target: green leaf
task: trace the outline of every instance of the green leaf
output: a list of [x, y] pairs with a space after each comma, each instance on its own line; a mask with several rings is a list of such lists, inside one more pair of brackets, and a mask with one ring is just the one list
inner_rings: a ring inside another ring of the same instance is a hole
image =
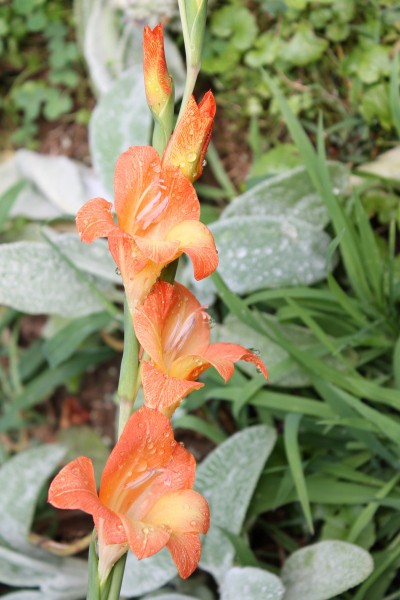
[[238, 51], [242, 51], [248, 49], [251, 45], [256, 37], [258, 29], [254, 15], [245, 7], [227, 6], [213, 13], [211, 24], [211, 28], [214, 34], [218, 37], [227, 38], [229, 37], [232, 44]]
[[309, 501], [306, 482], [304, 474], [300, 449], [298, 439], [298, 431], [301, 419], [301, 415], [295, 414], [290, 414], [285, 417], [284, 438], [285, 449], [289, 465], [302, 509], [310, 532], [314, 533], [313, 521]]
[[67, 449], [64, 459], [65, 464], [82, 455], [91, 457], [97, 482], [100, 483], [100, 478], [109, 454], [109, 450], [100, 435], [93, 429], [87, 426], [71, 426], [66, 429], [61, 430], [58, 435], [58, 441]]
[[231, 544], [221, 530], [222, 527], [235, 534], [240, 532], [249, 503], [264, 464], [273, 448], [276, 438], [276, 433], [272, 428], [265, 426], [258, 426], [248, 428], [232, 436], [209, 455], [198, 468], [195, 487], [204, 495], [210, 504], [211, 516], [211, 525], [208, 533], [204, 540], [201, 560], [200, 564], [202, 568], [211, 573], [217, 580], [221, 580], [232, 565], [234, 554], [234, 550]]
[[70, 112], [73, 107], [73, 102], [71, 97], [66, 92], [62, 92], [58, 90], [54, 89], [50, 89], [46, 95], [46, 99], [45, 104], [43, 110], [43, 114], [45, 118], [49, 121], [57, 120], [60, 116]]
[[357, 67], [357, 73], [359, 77], [364, 83], [369, 84], [376, 83], [384, 76], [390, 75], [390, 63], [388, 49], [381, 45], [376, 44], [367, 47], [362, 54]]
[[[268, 367], [270, 383], [277, 386], [292, 387], [303, 387], [311, 384], [307, 373], [289, 355], [283, 348], [261, 333], [254, 330], [230, 313], [222, 325], [216, 325], [212, 331], [213, 341], [238, 343], [248, 348], [256, 349]], [[314, 336], [308, 329], [292, 325], [283, 325], [276, 323], [293, 342], [305, 349], [309, 349], [316, 341]], [[254, 375], [255, 371], [254, 366], [246, 362], [239, 362], [238, 367], [250, 375]]]
[[[228, 205], [221, 215], [221, 220], [230, 217], [237, 216], [274, 217], [290, 219], [299, 219], [318, 229], [322, 229], [329, 223], [329, 215], [323, 199], [315, 190], [314, 186], [305, 167], [300, 166], [277, 175], [261, 182], [236, 198]], [[349, 183], [349, 176], [348, 169], [339, 163], [329, 162], [329, 172], [334, 190], [337, 195], [345, 191]]]
[[[0, 245], [0, 303], [30, 314], [59, 314], [64, 316], [77, 317], [100, 311], [103, 307], [100, 302], [87, 285], [80, 280], [72, 269], [67, 266], [54, 249], [45, 243], [37, 242], [22, 241]], [[88, 275], [88, 280], [105, 290], [105, 284]]]
[[399, 70], [399, 55], [397, 50], [394, 56], [391, 68], [390, 87], [389, 91], [390, 109], [393, 123], [396, 129], [397, 135], [400, 138], [400, 93]]
[[36, 506], [37, 500], [42, 487], [64, 455], [66, 449], [55, 445], [47, 445], [28, 450], [20, 453], [7, 461], [0, 469], [0, 488], [2, 492], [0, 496], [0, 512], [2, 516], [0, 523], [0, 538], [14, 550], [29, 553], [33, 549], [27, 540]]
[[122, 76], [114, 83], [109, 91], [102, 95], [92, 115], [89, 128], [89, 137], [91, 153], [95, 168], [103, 184], [109, 192], [113, 194], [113, 183], [115, 164], [118, 156], [130, 146], [137, 145], [144, 145], [149, 144], [152, 118], [147, 103], [143, 83], [143, 73], [141, 67], [137, 66]]
[[272, 64], [279, 56], [281, 49], [282, 42], [280, 38], [273, 33], [269, 32], [266, 32], [257, 37], [254, 43], [254, 47], [245, 54], [245, 62], [249, 67], [255, 68], [269, 64]]
[[98, 331], [110, 323], [111, 319], [109, 313], [101, 312], [75, 320], [63, 327], [52, 337], [43, 344], [42, 351], [51, 367], [57, 366], [69, 358], [86, 338], [93, 333]]
[[[328, 234], [314, 229], [305, 221], [298, 219], [288, 219], [284, 216], [280, 217], [248, 216], [235, 216], [228, 218], [223, 218], [210, 226], [220, 254], [219, 272], [231, 289], [236, 293], [243, 294], [267, 287], [272, 288], [313, 283], [325, 278], [327, 269], [325, 257], [330, 241]], [[203, 289], [211, 288], [208, 282], [202, 285]]]
[[242, 568], [236, 567], [229, 570], [221, 586], [221, 600], [279, 600], [283, 599], [285, 589], [280, 579], [275, 575], [265, 570], [254, 567], [246, 567]]
[[[31, 189], [25, 193], [23, 198], [18, 198], [18, 205], [12, 214], [23, 215], [35, 220], [41, 220], [67, 214], [75, 216], [76, 212], [91, 196], [104, 196], [104, 190], [95, 177], [92, 170], [85, 166], [64, 156], [49, 156], [22, 149], [16, 152], [14, 160], [9, 161], [9, 170], [15, 169], [15, 175], [28, 181]], [[42, 207], [40, 214], [34, 202], [34, 207], [32, 195], [36, 196], [40, 195], [41, 202], [47, 204], [47, 212]]]
[[325, 40], [317, 37], [314, 33], [312, 28], [306, 24], [300, 24], [293, 38], [282, 47], [282, 58], [291, 64], [297, 66], [302, 66], [310, 64], [320, 59], [328, 46], [328, 42]]
[[18, 412], [22, 409], [31, 408], [40, 402], [58, 386], [66, 383], [72, 378], [84, 372], [87, 368], [95, 366], [104, 362], [113, 356], [113, 350], [102, 348], [97, 350], [88, 350], [84, 352], [77, 353], [72, 359], [53, 369], [46, 370], [31, 381], [15, 399], [9, 410], [5, 414], [0, 417], [0, 432], [5, 431], [20, 424]]
[[[28, 585], [32, 587], [36, 586], [40, 587], [40, 598], [46, 598], [46, 600], [82, 600], [82, 591], [86, 589], [87, 575], [87, 565], [86, 561], [69, 558], [60, 558], [45, 552], [40, 559], [22, 553], [9, 550], [0, 546], [0, 581], [8, 585], [22, 587]], [[37, 592], [24, 591], [19, 594], [32, 594]], [[34, 553], [37, 549], [31, 546], [30, 553]]]
[[366, 579], [373, 570], [373, 562], [371, 556], [364, 550], [356, 546], [340, 541], [325, 541], [298, 550], [287, 559], [282, 571], [282, 578], [286, 591], [283, 600], [298, 600], [302, 598], [309, 600], [328, 600], [357, 585]]
[[19, 181], [10, 187], [0, 198], [0, 226], [2, 226], [6, 221], [10, 212], [12, 207], [16, 201], [19, 196], [21, 191], [25, 188], [25, 181]]
[[254, 179], [269, 177], [277, 174], [286, 173], [290, 169], [299, 166], [301, 162], [298, 150], [294, 144], [279, 144], [272, 149], [264, 153], [254, 162], [250, 171], [248, 179], [251, 181]]
[[372, 123], [377, 119], [384, 129], [390, 130], [392, 123], [392, 119], [389, 101], [389, 89], [387, 84], [379, 83], [368, 89], [363, 95], [360, 109], [362, 114], [368, 123]]
[[169, 553], [165, 548], [153, 556], [143, 559], [139, 561], [130, 551], [128, 554], [121, 591], [121, 595], [130, 597], [147, 594], [160, 588], [177, 575], [177, 572]]

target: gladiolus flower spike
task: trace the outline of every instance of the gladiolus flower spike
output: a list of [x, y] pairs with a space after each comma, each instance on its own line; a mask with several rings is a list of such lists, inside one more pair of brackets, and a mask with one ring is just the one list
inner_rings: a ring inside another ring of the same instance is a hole
[[204, 385], [196, 381], [199, 375], [212, 365], [226, 381], [234, 374], [234, 363], [239, 360], [253, 362], [266, 379], [267, 372], [263, 361], [253, 352], [238, 344], [226, 343], [210, 343], [210, 326], [209, 317], [195, 297], [183, 286], [177, 283], [172, 285], [159, 280], [142, 306], [137, 308], [133, 316], [133, 322], [136, 335], [144, 350], [150, 357], [150, 361], [142, 361], [142, 383], [146, 406], [161, 410], [166, 416], [170, 416], [186, 395]]
[[104, 583], [113, 565], [126, 551], [129, 546], [138, 559], [151, 556], [166, 546], [171, 554], [181, 577], [186, 578], [195, 570], [200, 559], [201, 549], [199, 534], [206, 533], [209, 527], [209, 508], [205, 499], [192, 489], [195, 477], [195, 458], [175, 440], [169, 419], [157, 411], [143, 406], [131, 416], [124, 429], [106, 464], [101, 481], [99, 495], [97, 494], [92, 462], [87, 457], [80, 457], [67, 464], [54, 479], [49, 489], [49, 502], [54, 506], [65, 509], [79, 509], [93, 516], [98, 535], [99, 573], [100, 583]]
[[108, 237], [109, 249], [121, 273], [131, 313], [147, 295], [164, 267], [185, 252], [192, 260], [195, 278], [199, 280], [211, 274], [217, 268], [218, 258], [213, 238], [207, 227], [200, 222], [200, 204], [193, 186], [187, 178], [175, 167], [161, 165], [159, 155], [153, 147], [130, 147], [119, 157], [116, 164], [114, 183], [115, 197], [115, 210], [119, 220], [116, 226], [111, 212], [112, 204], [101, 197], [88, 202], [78, 211], [76, 222], [82, 241], [89, 243], [100, 237]]

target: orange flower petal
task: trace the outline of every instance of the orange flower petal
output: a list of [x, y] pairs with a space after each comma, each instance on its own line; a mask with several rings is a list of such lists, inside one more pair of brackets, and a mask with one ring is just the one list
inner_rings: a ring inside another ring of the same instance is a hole
[[167, 547], [176, 566], [179, 574], [184, 579], [188, 578], [196, 569], [200, 560], [201, 554], [201, 545], [199, 535], [192, 533], [183, 533], [179, 534], [172, 534], [167, 544]]
[[177, 283], [173, 285], [159, 280], [142, 305], [135, 312], [133, 316], [133, 323], [137, 337], [141, 345], [151, 358], [151, 362], [162, 371], [167, 372], [169, 363], [175, 358], [175, 354], [182, 355], [200, 353], [206, 350], [209, 344], [210, 335], [209, 330], [209, 319], [196, 298], [183, 286]]
[[107, 237], [118, 229], [114, 222], [111, 210], [113, 208], [111, 203], [102, 198], [95, 198], [88, 202], [80, 208], [76, 216], [76, 225], [82, 241], [86, 243], [90, 243], [100, 237]]
[[184, 355], [176, 359], [172, 364], [169, 370], [170, 377], [175, 377], [180, 379], [195, 380], [211, 365], [210, 361], [200, 354], [195, 355]]
[[155, 184], [159, 179], [160, 173], [160, 159], [156, 150], [149, 146], [137, 146], [130, 148], [120, 155], [116, 163], [114, 180], [115, 202], [115, 208], [118, 218], [118, 225], [127, 233], [132, 234], [137, 211], [144, 206], [154, 197], [156, 191]]
[[132, 314], [137, 306], [141, 304], [148, 294], [155, 283], [161, 272], [163, 266], [147, 259], [141, 252], [133, 238], [126, 235], [120, 236], [110, 236], [108, 241], [110, 251], [121, 273], [124, 286], [126, 291], [127, 301]]
[[163, 167], [160, 174], [162, 183], [165, 188], [162, 192], [159, 202], [163, 202], [165, 206], [159, 217], [154, 220], [153, 224], [150, 224], [144, 233], [153, 239], [164, 239], [172, 227], [186, 220], [199, 220], [200, 216], [200, 204], [195, 189], [189, 180], [177, 168]]
[[158, 526], [165, 523], [174, 533], [207, 533], [210, 523], [210, 513], [208, 503], [202, 495], [191, 489], [184, 489], [175, 491], [164, 495], [158, 500], [147, 514], [145, 518], [146, 522]]
[[121, 519], [124, 525], [127, 536], [129, 546], [132, 551], [139, 560], [153, 555], [161, 550], [167, 543], [170, 537], [170, 530], [164, 525], [156, 526], [130, 519], [127, 515], [121, 515]]
[[[102, 476], [100, 488], [100, 500], [119, 514], [120, 510], [116, 508], [115, 501], [119, 502], [115, 495], [121, 487], [125, 489], [127, 484], [138, 482], [145, 472], [157, 468], [165, 467], [171, 459], [174, 439], [173, 431], [169, 420], [159, 412], [143, 406], [131, 416], [124, 429], [105, 466]], [[132, 495], [136, 494], [137, 489], [132, 487]]]
[[151, 357], [153, 362], [158, 366], [163, 365], [162, 334], [162, 328], [170, 307], [174, 292], [174, 287], [166, 282], [158, 281], [154, 288], [146, 298], [144, 303], [133, 314], [133, 323], [136, 335], [142, 347]]
[[193, 391], [201, 388], [205, 385], [199, 382], [187, 381], [170, 377], [158, 369], [149, 362], [142, 362], [142, 382], [145, 401], [146, 406], [159, 410], [169, 418], [184, 397]]
[[99, 519], [104, 519], [104, 523], [103, 532], [106, 543], [125, 543], [127, 538], [120, 520], [118, 516], [101, 502], [97, 494], [92, 461], [85, 457], [79, 457], [66, 465], [53, 480], [49, 489], [48, 500], [54, 507], [65, 509], [78, 509], [92, 515], [97, 526]]
[[267, 380], [268, 378], [268, 374], [264, 363], [261, 358], [251, 351], [238, 344], [226, 343], [217, 343], [209, 345], [209, 347], [203, 355], [217, 370], [226, 382], [234, 373], [233, 363], [242, 360], [249, 362], [253, 362], [262, 373]]
[[193, 262], [194, 275], [197, 280], [201, 280], [214, 272], [218, 265], [218, 255], [213, 237], [210, 231], [204, 224], [199, 221], [183, 221], [171, 229], [166, 238], [169, 240], [177, 240], [180, 244], [180, 250], [188, 255]]
[[176, 442], [171, 443], [172, 451], [172, 457], [164, 467], [160, 468], [155, 476], [150, 478], [140, 491], [140, 498], [132, 504], [124, 507], [131, 520], [146, 522], [147, 520], [146, 516], [159, 499], [167, 493], [177, 490], [186, 489], [194, 485], [196, 465], [193, 455], [186, 449]]
[[148, 239], [144, 237], [134, 236], [134, 239], [141, 253], [147, 258], [158, 264], [164, 265], [174, 260], [178, 252], [180, 242]]

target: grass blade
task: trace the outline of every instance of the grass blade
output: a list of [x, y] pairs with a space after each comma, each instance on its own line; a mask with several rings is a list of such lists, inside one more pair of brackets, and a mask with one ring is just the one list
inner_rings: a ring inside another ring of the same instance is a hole
[[314, 532], [312, 516], [309, 501], [306, 483], [304, 475], [301, 455], [298, 440], [298, 434], [301, 416], [297, 414], [290, 414], [285, 417], [284, 432], [284, 442], [286, 454], [299, 500], [310, 532]]

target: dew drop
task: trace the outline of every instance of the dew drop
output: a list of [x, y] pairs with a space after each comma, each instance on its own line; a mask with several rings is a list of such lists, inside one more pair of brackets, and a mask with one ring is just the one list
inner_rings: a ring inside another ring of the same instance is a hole
[[205, 160], [203, 160], [202, 165], [202, 167], [205, 167], [207, 165], [207, 161]]
[[260, 350], [259, 350], [255, 348], [249, 348], [250, 352], [252, 352], [254, 355], [259, 356], [260, 356]]
[[115, 274], [119, 276], [121, 275], [121, 272], [119, 268], [117, 267], [115, 270]]
[[192, 527], [196, 527], [196, 522], [197, 521], [194, 520], [190, 521], [191, 528]]
[[147, 536], [150, 531], [148, 527], [144, 527], [142, 531], [143, 531], [144, 535], [146, 535]]
[[186, 164], [186, 162], [182, 161], [180, 164], [180, 166], [181, 168], [185, 168]]
[[192, 152], [188, 154], [187, 157], [188, 162], [192, 163], [196, 161], [197, 156], [196, 153]]

